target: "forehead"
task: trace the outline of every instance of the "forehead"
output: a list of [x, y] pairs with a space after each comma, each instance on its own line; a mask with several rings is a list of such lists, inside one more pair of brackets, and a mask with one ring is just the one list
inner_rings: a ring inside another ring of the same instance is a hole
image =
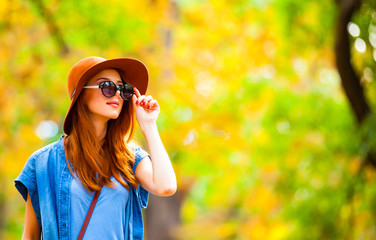
[[88, 82], [89, 83], [93, 83], [97, 81], [98, 79], [105, 78], [110, 80], [116, 83], [118, 82], [122, 82], [119, 74], [116, 70], [112, 69], [105, 69], [103, 70], [92, 77]]

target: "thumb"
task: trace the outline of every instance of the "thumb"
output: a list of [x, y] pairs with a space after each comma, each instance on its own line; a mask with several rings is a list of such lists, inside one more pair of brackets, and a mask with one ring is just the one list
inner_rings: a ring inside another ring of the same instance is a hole
[[136, 103], [137, 99], [137, 98], [135, 94], [132, 96], [132, 101], [135, 108], [137, 105]]

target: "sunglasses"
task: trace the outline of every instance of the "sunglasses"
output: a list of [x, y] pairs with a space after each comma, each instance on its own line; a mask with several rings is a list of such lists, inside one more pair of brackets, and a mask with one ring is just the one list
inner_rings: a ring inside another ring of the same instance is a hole
[[102, 92], [102, 93], [105, 97], [110, 98], [116, 95], [118, 89], [120, 92], [120, 96], [126, 101], [128, 101], [135, 93], [132, 86], [131, 85], [126, 83], [122, 85], [118, 86], [113, 82], [111, 81], [103, 81], [105, 82], [101, 82], [99, 85], [93, 86], [85, 86], [82, 88], [100, 88]]

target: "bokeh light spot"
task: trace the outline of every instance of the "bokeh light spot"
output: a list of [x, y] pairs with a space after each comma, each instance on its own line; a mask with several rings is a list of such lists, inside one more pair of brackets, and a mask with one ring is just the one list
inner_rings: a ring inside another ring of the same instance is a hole
[[54, 121], [50, 120], [45, 120], [47, 121], [43, 121], [36, 127], [35, 132], [35, 134], [41, 139], [46, 139], [51, 138], [57, 135], [59, 128], [58, 130], [58, 126]]
[[360, 38], [357, 38], [355, 42], [355, 48], [358, 52], [363, 53], [366, 51], [366, 44], [364, 40]]
[[351, 35], [354, 37], [358, 37], [360, 34], [360, 28], [354, 23], [350, 22], [348, 25], [348, 31], [350, 34]]

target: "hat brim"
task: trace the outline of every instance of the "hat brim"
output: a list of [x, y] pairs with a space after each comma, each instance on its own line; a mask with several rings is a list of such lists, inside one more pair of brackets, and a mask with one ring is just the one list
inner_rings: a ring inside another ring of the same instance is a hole
[[143, 63], [136, 59], [128, 58], [116, 58], [103, 61], [94, 65], [85, 72], [81, 77], [73, 93], [73, 97], [72, 99], [65, 118], [64, 123], [63, 129], [65, 133], [69, 135], [72, 129], [71, 116], [72, 110], [83, 88], [90, 79], [103, 70], [108, 69], [118, 69], [122, 70], [125, 74], [126, 79], [125, 79], [127, 83], [135, 87], [139, 90], [140, 94], [144, 95], [146, 92], [148, 84], [148, 72], [146, 67]]

